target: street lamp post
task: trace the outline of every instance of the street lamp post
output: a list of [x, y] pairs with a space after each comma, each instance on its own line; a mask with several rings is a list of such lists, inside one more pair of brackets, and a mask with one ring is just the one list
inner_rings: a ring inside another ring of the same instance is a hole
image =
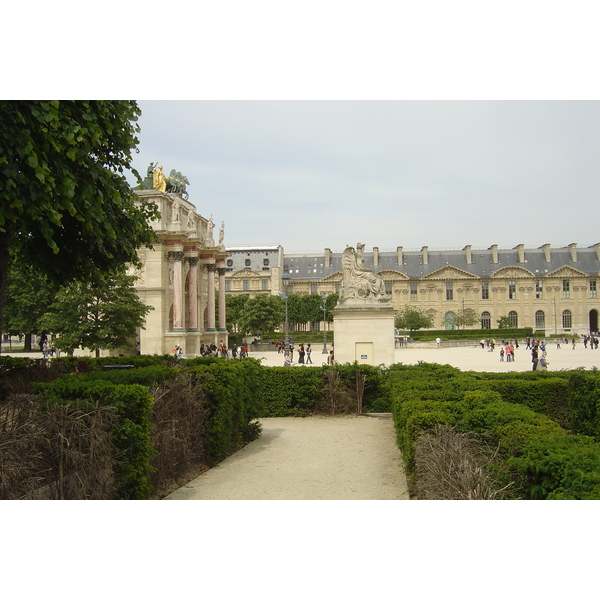
[[328, 353], [327, 349], [326, 338], [326, 295], [327, 294], [323, 293], [322, 298], [323, 302], [323, 306], [319, 308], [323, 311], [323, 347], [322, 354], [326, 354]]
[[291, 366], [289, 358], [290, 353], [289, 348], [289, 333], [288, 310], [288, 284], [291, 277], [288, 272], [284, 272], [281, 277], [284, 287], [285, 311], [284, 334], [284, 366]]

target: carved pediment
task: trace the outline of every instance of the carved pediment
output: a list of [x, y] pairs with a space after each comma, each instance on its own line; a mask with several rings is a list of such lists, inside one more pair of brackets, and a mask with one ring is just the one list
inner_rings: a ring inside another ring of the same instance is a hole
[[566, 265], [554, 271], [547, 274], [546, 273], [546, 277], [557, 277], [564, 278], [583, 277], [587, 278], [589, 275], [579, 270]]
[[424, 280], [445, 280], [468, 279], [479, 279], [479, 277], [461, 269], [453, 266], [446, 266], [430, 273], [422, 278]]
[[408, 281], [409, 277], [402, 273], [401, 272], [389, 269], [378, 271], [378, 273], [385, 281]]
[[243, 270], [243, 269], [232, 273], [227, 276], [230, 278], [237, 278], [244, 279], [261, 278], [265, 275], [260, 272], [248, 270]]
[[343, 275], [341, 271], [337, 271], [325, 277], [320, 281], [325, 282], [333, 282], [337, 283], [342, 281], [343, 279]]
[[506, 266], [508, 267], [503, 267], [494, 272], [491, 276], [493, 278], [514, 279], [523, 278], [531, 278], [535, 276], [534, 273], [529, 270], [522, 267], [516, 266]]

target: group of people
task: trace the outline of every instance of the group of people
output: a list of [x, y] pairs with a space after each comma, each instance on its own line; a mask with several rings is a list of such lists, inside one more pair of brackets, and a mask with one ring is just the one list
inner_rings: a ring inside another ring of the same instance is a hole
[[588, 348], [588, 344], [590, 349], [598, 349], [599, 340], [597, 336], [595, 335], [589, 335], [591, 336], [584, 335], [583, 338], [583, 342], [584, 348]]
[[517, 339], [513, 341], [503, 341], [500, 350], [500, 361], [504, 361], [505, 358], [507, 362], [514, 362], [514, 355], [515, 351], [518, 347]]
[[[514, 361], [514, 351], [519, 348], [518, 339], [502, 341], [500, 347], [500, 360], [503, 361], [505, 356], [507, 362]], [[482, 339], [479, 343], [482, 349], [487, 348], [487, 352], [493, 352], [497, 344], [496, 339]]]

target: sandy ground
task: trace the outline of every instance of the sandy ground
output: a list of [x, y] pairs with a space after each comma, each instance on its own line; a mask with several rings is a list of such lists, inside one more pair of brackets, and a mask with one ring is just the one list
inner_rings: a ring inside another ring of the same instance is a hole
[[[489, 352], [479, 346], [457, 347], [446, 347], [436, 348], [434, 343], [415, 343], [395, 351], [395, 362], [409, 365], [421, 362], [428, 362], [451, 365], [466, 371], [468, 370], [494, 372], [517, 371], [524, 371], [532, 368], [530, 351], [522, 344], [515, 350], [515, 362], [500, 361], [498, 344], [493, 352]], [[573, 351], [571, 344], [562, 344], [558, 350], [555, 343], [549, 343], [547, 347], [549, 366], [548, 371], [575, 369], [582, 366], [587, 369], [600, 368], [600, 350], [585, 349], [582, 343], [577, 344]], [[261, 352], [250, 352], [250, 357], [261, 359], [262, 364], [268, 366], [283, 366], [283, 355], [276, 352]], [[313, 365], [322, 365], [325, 361], [321, 345], [319, 350], [315, 347], [312, 354]], [[306, 368], [311, 366], [294, 364], [294, 368]]]
[[263, 431], [261, 437], [191, 482], [167, 496], [165, 500], [392, 500], [409, 499], [408, 491], [400, 453], [395, 443], [395, 435], [392, 418], [357, 416], [323, 417], [316, 416], [303, 418], [262, 418]]

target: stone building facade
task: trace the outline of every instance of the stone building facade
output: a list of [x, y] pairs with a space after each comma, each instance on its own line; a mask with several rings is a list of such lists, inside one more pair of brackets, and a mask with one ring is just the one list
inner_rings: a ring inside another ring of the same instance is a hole
[[224, 283], [226, 296], [245, 295], [252, 297], [261, 294], [276, 295], [282, 291], [281, 284], [281, 276], [283, 272], [284, 252], [283, 247], [279, 245], [273, 246], [228, 246], [226, 250], [228, 255], [225, 262], [226, 274]]
[[[151, 223], [160, 240], [152, 249], [144, 248], [139, 251], [142, 268], [129, 270], [139, 277], [135, 287], [141, 299], [154, 309], [146, 316], [145, 329], [140, 330], [138, 337], [141, 354], [162, 354], [171, 352], [176, 344], [181, 347], [185, 356], [197, 356], [201, 344], [219, 343], [228, 339], [225, 321], [225, 261], [228, 254], [222, 243], [222, 229], [217, 244], [214, 239], [212, 217], [208, 220], [197, 212], [195, 206], [180, 194], [152, 189], [143, 189], [134, 191], [139, 198], [156, 203], [161, 215], [160, 219]], [[216, 323], [217, 305], [219, 317]]]
[[[382, 252], [375, 246], [371, 252], [364, 251], [365, 265], [383, 277], [387, 294], [391, 296], [394, 309], [399, 310], [408, 305], [416, 306], [434, 318], [434, 329], [452, 329], [455, 316], [470, 308], [480, 318], [482, 329], [496, 328], [498, 319], [506, 315], [514, 327], [528, 327], [550, 334], [584, 334], [598, 331], [600, 264], [600, 243], [591, 246], [578, 248], [576, 244], [554, 249], [549, 243], [537, 248], [527, 248], [522, 244], [510, 249], [501, 249], [496, 244], [486, 249], [475, 249], [468, 245], [461, 250], [431, 250], [425, 245], [421, 250], [406, 251], [400, 246], [391, 252]], [[284, 254], [283, 271], [291, 274], [289, 294], [324, 294], [339, 293], [342, 280], [342, 252], [335, 253], [326, 248], [322, 254]]]

